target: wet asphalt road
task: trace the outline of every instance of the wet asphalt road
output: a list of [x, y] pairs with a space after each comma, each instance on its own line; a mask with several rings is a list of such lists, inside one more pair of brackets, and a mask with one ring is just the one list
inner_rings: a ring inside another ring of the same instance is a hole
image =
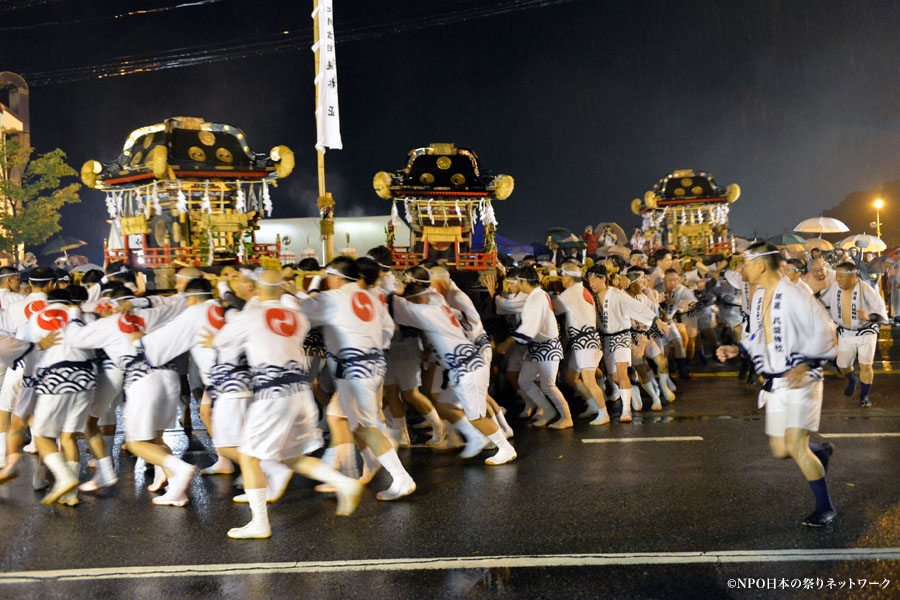
[[[643, 413], [632, 423], [593, 428], [582, 421], [568, 431], [539, 430], [515, 423], [518, 461], [495, 469], [422, 448], [401, 451], [401, 457], [418, 484], [418, 492], [402, 502], [380, 503], [373, 494], [389, 484], [386, 475], [377, 476], [356, 514], [349, 518], [334, 517], [335, 501], [314, 493], [311, 482], [295, 476], [285, 496], [269, 510], [274, 535], [268, 540], [229, 541], [224, 532], [247, 521], [249, 509], [231, 502], [230, 477], [197, 478], [191, 487], [191, 504], [185, 509], [151, 506], [142, 460], [116, 454], [120, 485], [96, 498], [83, 493], [78, 508], [42, 507], [26, 475], [0, 489], [0, 598], [109, 597], [169, 598], [173, 597], [460, 598], [739, 598], [900, 597], [900, 560], [818, 560], [822, 550], [900, 548], [900, 437], [845, 437], [828, 439], [836, 445], [828, 476], [839, 520], [820, 531], [798, 525], [813, 508], [812, 494], [793, 462], [771, 459], [756, 401], [757, 388], [738, 381], [727, 365], [679, 384], [679, 398], [661, 413]], [[870, 410], [859, 409], [856, 398], [843, 397], [843, 379], [827, 378], [821, 434], [900, 433], [900, 374], [877, 374]], [[333, 564], [305, 573], [265, 573], [277, 563], [489, 557], [538, 555], [563, 557], [557, 567], [540, 566], [455, 568], [451, 562], [434, 569], [365, 571], [356, 563], [335, 572]], [[190, 441], [179, 430], [168, 433], [169, 443], [190, 462], [204, 467], [211, 462], [206, 433], [198, 429]], [[76, 580], [42, 577], [26, 583], [2, 583], [19, 572], [84, 569], [110, 568], [109, 578]], [[231, 570], [202, 576], [168, 577], [150, 573], [137, 578], [134, 567], [232, 564]], [[747, 551], [744, 562], [654, 564], [670, 553], [728, 552]], [[741, 578], [787, 580], [789, 589], [730, 589], [729, 582]], [[610, 555], [616, 564], [635, 553], [650, 553], [633, 564], [584, 565], [573, 554]], [[701, 440], [584, 444], [585, 439], [698, 436]], [[885, 328], [876, 369], [895, 369], [897, 357]], [[793, 561], [764, 562], [775, 553], [790, 550], [809, 550]], [[809, 579], [814, 589], [790, 589], [791, 581]]]

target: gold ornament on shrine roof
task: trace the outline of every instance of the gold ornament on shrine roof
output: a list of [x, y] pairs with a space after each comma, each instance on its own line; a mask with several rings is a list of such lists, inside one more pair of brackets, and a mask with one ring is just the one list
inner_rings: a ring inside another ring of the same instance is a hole
[[452, 163], [451, 159], [446, 156], [440, 156], [437, 160], [437, 165], [439, 169], [445, 170], [449, 169]]
[[207, 146], [211, 146], [215, 144], [215, 135], [210, 131], [204, 130], [198, 131], [198, 137], [201, 143]]

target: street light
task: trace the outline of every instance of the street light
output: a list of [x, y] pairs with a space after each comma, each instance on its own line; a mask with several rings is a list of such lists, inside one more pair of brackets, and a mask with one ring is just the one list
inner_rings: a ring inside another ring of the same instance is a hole
[[880, 229], [881, 225], [880, 216], [880, 209], [884, 206], [884, 202], [881, 198], [877, 198], [874, 202], [874, 206], [876, 209], [876, 220], [875, 224], [876, 228], [876, 235], [880, 240], [881, 236], [881, 232]]

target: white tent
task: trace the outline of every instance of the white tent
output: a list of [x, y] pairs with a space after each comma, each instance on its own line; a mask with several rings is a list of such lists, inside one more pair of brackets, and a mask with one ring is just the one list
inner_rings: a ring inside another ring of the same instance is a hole
[[[277, 234], [281, 236], [283, 253], [294, 253], [298, 261], [305, 250], [309, 245], [316, 250], [318, 262], [323, 263], [324, 245], [320, 238], [319, 225], [320, 219], [316, 217], [309, 218], [263, 219], [259, 221], [260, 228], [256, 233], [257, 243], [275, 243]], [[386, 244], [386, 228], [390, 220], [390, 215], [365, 217], [338, 217], [334, 219], [335, 226], [334, 245], [336, 255], [347, 245], [347, 233], [350, 237], [349, 246], [354, 248], [359, 256], [363, 256], [369, 248]], [[405, 246], [409, 244], [410, 230], [405, 224], [395, 232], [395, 246]]]
[[[317, 260], [322, 264], [324, 255], [324, 244], [320, 238], [319, 225], [320, 219], [316, 217], [308, 218], [263, 219], [258, 222], [260, 227], [256, 234], [256, 242], [261, 243], [275, 243], [277, 235], [281, 235], [283, 255], [293, 253], [296, 261], [301, 258], [305, 249], [310, 246], [316, 250]], [[335, 233], [334, 238], [335, 254], [339, 254], [346, 245], [347, 240], [346, 235], [350, 235], [350, 246], [356, 249], [357, 254], [362, 257], [369, 248], [386, 244], [386, 228], [391, 219], [390, 215], [365, 217], [343, 217], [335, 218]], [[403, 225], [395, 233], [395, 246], [409, 246], [410, 231], [407, 225], [401, 221]], [[112, 223], [107, 243], [109, 248], [123, 248], [123, 241], [117, 227]], [[136, 248], [140, 246], [140, 236], [132, 236], [129, 240], [129, 247]]]

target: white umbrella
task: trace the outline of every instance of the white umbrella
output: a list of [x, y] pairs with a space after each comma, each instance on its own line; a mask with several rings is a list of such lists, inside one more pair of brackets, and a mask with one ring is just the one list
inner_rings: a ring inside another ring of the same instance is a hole
[[866, 234], [857, 234], [848, 237], [840, 241], [836, 246], [842, 249], [850, 249], [856, 247], [861, 248], [867, 252], [879, 252], [883, 251], [888, 247], [880, 238]]
[[806, 219], [800, 222], [794, 229], [795, 232], [814, 233], [820, 234], [829, 233], [839, 233], [849, 231], [849, 228], [840, 220], [833, 218], [819, 216], [819, 217]]
[[821, 238], [811, 238], [806, 241], [805, 244], [806, 249], [809, 250], [816, 248], [823, 251], [828, 251], [833, 250], [834, 246], [826, 240]]

